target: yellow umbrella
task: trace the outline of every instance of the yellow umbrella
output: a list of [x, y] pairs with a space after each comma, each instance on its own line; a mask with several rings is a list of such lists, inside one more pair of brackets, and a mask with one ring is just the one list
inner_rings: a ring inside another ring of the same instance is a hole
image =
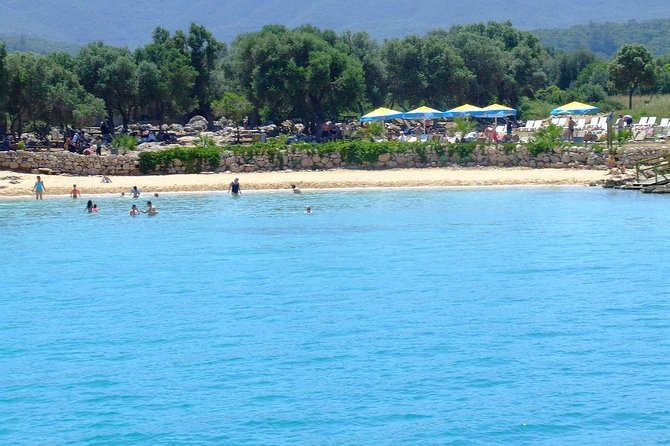
[[485, 113], [485, 117], [502, 117], [510, 115], [516, 115], [518, 110], [498, 104], [492, 104], [482, 109]]
[[394, 110], [383, 107], [381, 107], [365, 115], [360, 118], [360, 122], [377, 121], [390, 119], [401, 118], [404, 113]]
[[436, 110], [426, 106], [422, 106], [417, 108], [403, 114], [403, 119], [429, 119], [438, 118], [443, 116], [443, 112]]
[[447, 116], [481, 116], [483, 112], [482, 108], [469, 104], [465, 104], [458, 107], [449, 110], [444, 114]]

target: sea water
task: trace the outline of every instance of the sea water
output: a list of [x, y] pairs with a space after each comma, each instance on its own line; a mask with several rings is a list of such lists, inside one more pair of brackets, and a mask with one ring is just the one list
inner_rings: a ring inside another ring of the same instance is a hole
[[670, 444], [670, 224], [670, 197], [590, 188], [546, 188], [343, 191], [304, 193], [248, 193], [236, 199], [222, 193], [150, 196], [159, 210], [158, 216], [128, 216], [131, 204], [145, 201], [109, 196], [93, 197], [101, 210], [97, 215], [84, 213], [85, 201], [53, 197], [0, 201], [0, 240], [3, 252], [0, 276], [0, 445], [164, 445], [169, 444], [300, 445], [637, 445]]

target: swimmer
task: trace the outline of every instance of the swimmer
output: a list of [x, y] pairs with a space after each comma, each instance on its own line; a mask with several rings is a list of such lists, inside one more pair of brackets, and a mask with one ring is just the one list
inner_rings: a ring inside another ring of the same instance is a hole
[[129, 215], [134, 216], [139, 215], [140, 213], [140, 211], [137, 207], [137, 205], [133, 204], [131, 210], [129, 211]]
[[137, 186], [133, 186], [133, 187], [130, 192], [133, 196], [134, 199], [139, 198], [139, 197], [141, 193]]
[[90, 213], [94, 212], [93, 209], [93, 204], [92, 200], [88, 200], [85, 210], [86, 212]]
[[291, 185], [291, 186], [293, 193], [300, 194], [301, 192], [301, 190], [294, 184]]
[[42, 180], [39, 174], [36, 178], [36, 180], [35, 184], [32, 189], [36, 194], [36, 199], [43, 199], [43, 194], [46, 190], [46, 189]]
[[154, 197], [157, 198], [159, 197], [159, 194], [158, 193], [154, 193]]
[[305, 214], [312, 214], [312, 207], [310, 206], [306, 206], [305, 210]]
[[94, 203], [92, 208], [92, 212], [95, 213], [97, 213], [99, 211], [99, 207], [98, 209], [97, 204]]
[[152, 204], [151, 201], [147, 201], [147, 207], [145, 211], [141, 211], [144, 213], [146, 213], [151, 216], [156, 215], [158, 211]]
[[81, 197], [81, 195], [80, 191], [77, 187], [76, 184], [74, 184], [71, 192], [70, 195], [73, 199], [77, 199], [77, 198]]
[[232, 193], [233, 197], [241, 194], [241, 188], [239, 182], [239, 178], [235, 178], [234, 181], [229, 184], [229, 187], [228, 192]]
[[125, 192], [121, 192], [121, 197], [125, 197]]

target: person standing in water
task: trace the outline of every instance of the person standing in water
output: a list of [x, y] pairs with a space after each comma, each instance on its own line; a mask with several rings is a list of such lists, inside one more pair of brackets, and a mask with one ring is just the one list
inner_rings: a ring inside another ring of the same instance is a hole
[[89, 213], [93, 213], [94, 212], [93, 208], [94, 206], [92, 200], [88, 200], [85, 211]]
[[133, 186], [133, 187], [130, 191], [134, 199], [139, 198], [139, 197], [141, 193], [137, 186]]
[[131, 210], [129, 211], [129, 215], [134, 216], [139, 215], [140, 213], [140, 211], [137, 207], [137, 205], [133, 204]]
[[236, 196], [241, 194], [241, 188], [239, 182], [239, 178], [235, 178], [234, 181], [229, 184], [229, 187], [228, 192], [232, 193], [232, 195]]
[[79, 189], [77, 187], [75, 183], [70, 194], [73, 199], [76, 199], [82, 196]]
[[291, 186], [293, 193], [300, 194], [301, 192], [301, 190], [294, 184], [291, 185]]
[[147, 201], [147, 207], [145, 211], [141, 211], [151, 216], [152, 216], [157, 214], [158, 210], [153, 206], [151, 201]]
[[39, 174], [36, 178], [35, 186], [31, 189], [36, 193], [36, 199], [43, 199], [43, 194], [46, 190], [46, 189], [43, 182], [40, 177]]

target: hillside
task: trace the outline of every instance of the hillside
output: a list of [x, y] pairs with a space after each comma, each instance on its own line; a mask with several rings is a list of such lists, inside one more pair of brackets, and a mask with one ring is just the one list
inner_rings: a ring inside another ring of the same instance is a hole
[[410, 33], [421, 34], [436, 28], [447, 28], [455, 24], [510, 20], [520, 29], [561, 28], [593, 22], [624, 22], [631, 19], [644, 20], [670, 16], [667, 0], [590, 0], [586, 2], [545, 0], [509, 0], [503, 3], [486, 0], [424, 0], [420, 2], [405, 0], [389, 0], [385, 2], [364, 2], [348, 0], [257, 0], [253, 2], [246, 0], [194, 0], [190, 2], [179, 0], [119, 0], [112, 2], [97, 0], [3, 0], [0, 4], [0, 14], [3, 18], [3, 34], [24, 34], [58, 41], [82, 44], [96, 40], [103, 40], [110, 45], [135, 47], [143, 45], [150, 40], [153, 28], [160, 25], [171, 30], [187, 28], [192, 21], [208, 27], [220, 40], [230, 42], [237, 34], [256, 30], [269, 23], [277, 23], [292, 27], [307, 23], [338, 31], [349, 30], [365, 30], [373, 37], [379, 39], [402, 36]]
[[656, 57], [670, 53], [670, 19], [657, 19], [640, 22], [633, 20], [621, 24], [615, 23], [580, 25], [565, 29], [546, 29], [533, 31], [541, 40], [544, 45], [571, 52], [577, 49], [589, 49], [607, 58], [611, 57], [623, 44], [644, 44]]
[[78, 52], [82, 45], [57, 41], [46, 38], [31, 36], [23, 34], [8, 34], [0, 33], [0, 41], [5, 42], [8, 51], [34, 52], [41, 54], [48, 54], [54, 52], [64, 52], [74, 54]]

